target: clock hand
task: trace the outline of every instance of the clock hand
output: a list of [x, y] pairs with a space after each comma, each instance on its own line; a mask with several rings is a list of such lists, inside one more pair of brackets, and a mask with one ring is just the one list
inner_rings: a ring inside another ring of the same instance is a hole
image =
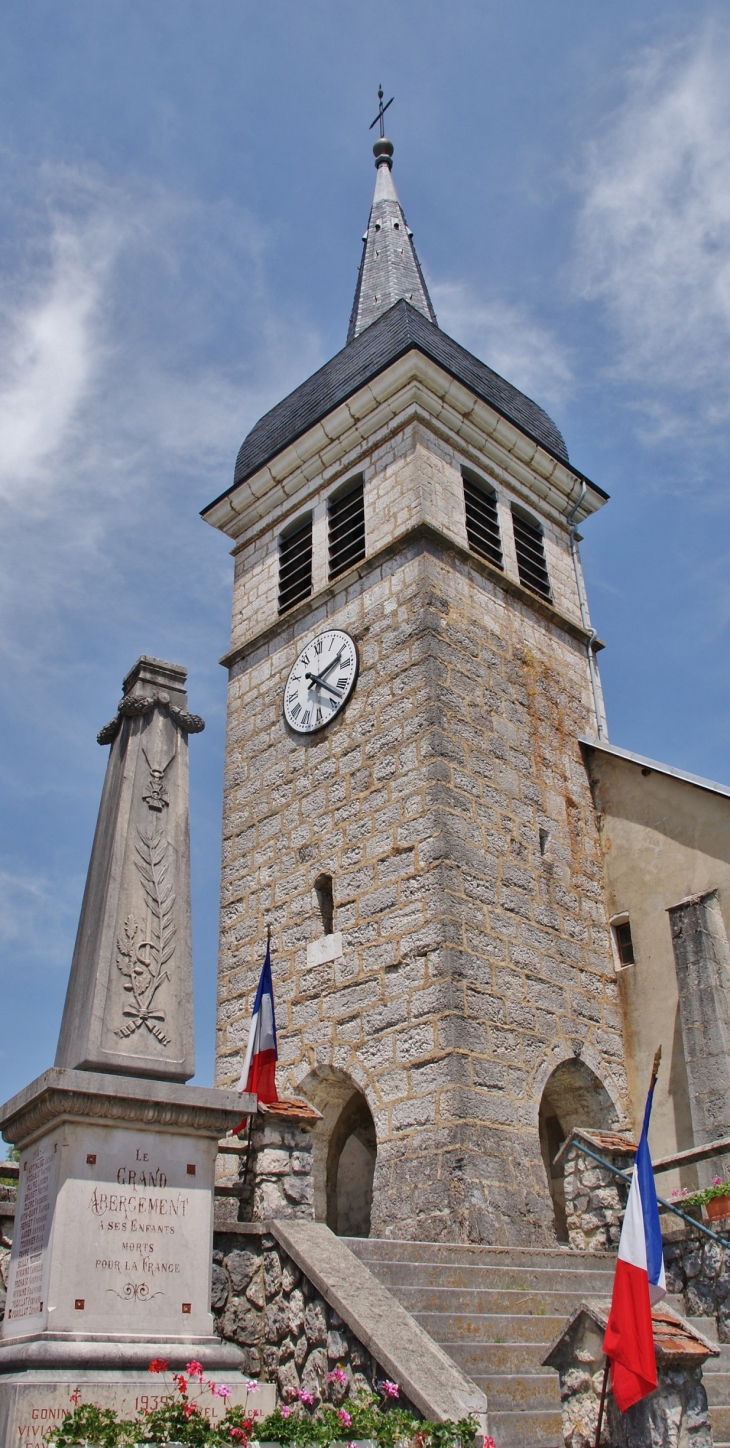
[[336, 689], [323, 677], [310, 672], [306, 672], [304, 677], [313, 683], [324, 687], [338, 699], [342, 699], [342, 693]]
[[337, 654], [325, 668], [321, 672], [320, 678], [324, 679], [339, 661], [344, 647], [342, 646]]

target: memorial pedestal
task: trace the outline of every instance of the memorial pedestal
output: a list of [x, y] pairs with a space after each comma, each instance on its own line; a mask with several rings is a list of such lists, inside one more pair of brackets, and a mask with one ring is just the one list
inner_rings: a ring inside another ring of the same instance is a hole
[[43, 1385], [43, 1408], [67, 1406], [68, 1393], [85, 1383], [129, 1396], [160, 1388], [147, 1374], [150, 1359], [164, 1357], [175, 1371], [197, 1358], [207, 1374], [222, 1374], [239, 1402], [245, 1390], [241, 1349], [214, 1336], [210, 1305], [215, 1161], [218, 1140], [257, 1107], [255, 1097], [167, 1082], [52, 1068], [0, 1109], [0, 1128], [21, 1151], [17, 1217], [10, 1263], [6, 1315], [0, 1331], [0, 1424], [5, 1417], [5, 1443], [20, 1443], [19, 1430]]

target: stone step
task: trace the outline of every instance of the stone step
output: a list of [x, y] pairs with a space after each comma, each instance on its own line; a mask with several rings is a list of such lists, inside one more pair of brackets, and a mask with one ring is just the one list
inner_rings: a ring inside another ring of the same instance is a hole
[[714, 1443], [716, 1448], [723, 1443], [730, 1442], [730, 1405], [710, 1405], [710, 1416]]
[[435, 1262], [445, 1265], [460, 1265], [468, 1261], [527, 1267], [531, 1265], [601, 1268], [615, 1264], [615, 1253], [580, 1253], [566, 1247], [542, 1248], [489, 1246], [469, 1243], [434, 1243], [392, 1239], [362, 1238], [343, 1238], [348, 1247], [362, 1260], [370, 1264], [381, 1261]]
[[560, 1409], [552, 1411], [547, 1410], [525, 1411], [499, 1411], [489, 1414], [489, 1430], [499, 1448], [556, 1448], [563, 1443], [561, 1417]]
[[565, 1323], [566, 1314], [497, 1314], [474, 1317], [467, 1314], [449, 1313], [418, 1313], [413, 1315], [422, 1327], [441, 1345], [447, 1342], [499, 1343], [505, 1344], [517, 1341], [544, 1344], [545, 1350]]
[[411, 1314], [419, 1317], [425, 1313], [457, 1314], [474, 1318], [497, 1315], [529, 1314], [536, 1317], [559, 1316], [566, 1318], [576, 1305], [576, 1292], [556, 1290], [546, 1292], [534, 1291], [528, 1288], [486, 1290], [466, 1288], [436, 1287], [401, 1287], [394, 1289], [391, 1284], [391, 1291]]
[[730, 1407], [730, 1372], [710, 1372], [706, 1364], [703, 1370], [703, 1379], [710, 1405], [726, 1406]]
[[[523, 1373], [540, 1373], [548, 1371], [541, 1366], [547, 1344], [521, 1341], [497, 1342], [486, 1343], [443, 1341], [440, 1345], [472, 1380], [484, 1374]], [[559, 1381], [555, 1373], [555, 1382]]]
[[613, 1264], [602, 1270], [576, 1269], [533, 1266], [527, 1267], [480, 1265], [453, 1266], [428, 1263], [390, 1261], [377, 1263], [377, 1276], [380, 1281], [396, 1294], [404, 1287], [425, 1287], [464, 1289], [517, 1289], [533, 1291], [561, 1290], [582, 1296], [611, 1296], [614, 1274]]
[[490, 1419], [493, 1412], [519, 1410], [560, 1411], [558, 1374], [544, 1369], [541, 1373], [515, 1373], [497, 1374], [489, 1373], [472, 1378], [488, 1397]]

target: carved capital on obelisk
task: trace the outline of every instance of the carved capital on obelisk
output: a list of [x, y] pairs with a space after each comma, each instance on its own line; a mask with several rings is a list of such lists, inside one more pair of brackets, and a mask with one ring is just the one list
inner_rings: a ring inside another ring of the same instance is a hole
[[150, 1076], [184, 1082], [194, 1074], [190, 897], [187, 734], [203, 729], [203, 720], [187, 712], [186, 669], [143, 655], [125, 679], [118, 715], [98, 736], [111, 747], [85, 891], [55, 1064], [63, 1067]]

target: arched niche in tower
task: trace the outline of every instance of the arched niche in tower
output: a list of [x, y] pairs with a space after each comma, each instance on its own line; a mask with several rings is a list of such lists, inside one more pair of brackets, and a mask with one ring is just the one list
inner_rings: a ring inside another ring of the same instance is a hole
[[539, 1109], [539, 1128], [540, 1146], [554, 1208], [556, 1235], [560, 1241], [568, 1241], [566, 1220], [563, 1166], [553, 1166], [554, 1158], [571, 1131], [577, 1128], [600, 1130], [612, 1130], [617, 1124], [617, 1113], [608, 1091], [595, 1073], [579, 1057], [562, 1062], [552, 1073], [545, 1084]]
[[311, 1073], [301, 1085], [301, 1092], [322, 1114], [313, 1134], [313, 1153], [315, 1217], [325, 1222], [336, 1235], [368, 1237], [369, 1233], [377, 1149], [375, 1125], [366, 1098], [347, 1075], [330, 1067], [322, 1067]]

